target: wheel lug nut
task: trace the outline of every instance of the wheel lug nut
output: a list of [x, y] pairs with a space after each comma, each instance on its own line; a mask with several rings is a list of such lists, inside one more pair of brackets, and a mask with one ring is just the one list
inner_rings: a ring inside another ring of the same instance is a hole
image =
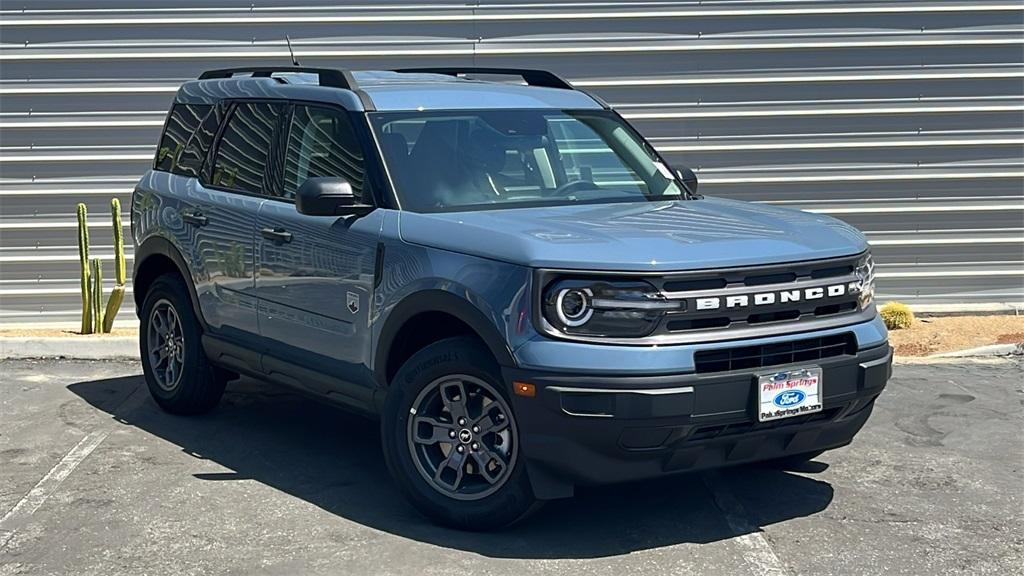
[[471, 444], [471, 449], [475, 451], [479, 449], [479, 444], [475, 442]]
[[462, 445], [458, 445], [456, 449], [458, 453], [462, 453], [464, 452], [464, 448]]
[[458, 420], [458, 424], [461, 426], [465, 425], [466, 423], [466, 419], [464, 418], [459, 418]]
[[475, 433], [479, 433], [479, 427], [477, 426], [473, 426], [472, 429], [473, 432]]
[[450, 430], [448, 434], [449, 437], [451, 438], [455, 438], [456, 436], [456, 434], [454, 430]]

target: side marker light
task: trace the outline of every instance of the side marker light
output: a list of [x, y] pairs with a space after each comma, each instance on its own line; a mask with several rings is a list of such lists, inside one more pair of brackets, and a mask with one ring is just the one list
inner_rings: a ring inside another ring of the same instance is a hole
[[521, 382], [514, 382], [513, 386], [515, 394], [520, 396], [527, 397], [536, 397], [536, 388], [534, 384], [527, 383]]

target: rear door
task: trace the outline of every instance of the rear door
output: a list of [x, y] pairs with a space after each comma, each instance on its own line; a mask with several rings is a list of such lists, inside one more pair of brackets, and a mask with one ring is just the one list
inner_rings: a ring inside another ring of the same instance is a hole
[[[383, 212], [379, 209], [366, 216], [309, 216], [297, 213], [293, 197], [303, 182], [312, 177], [345, 177], [365, 203], [373, 203], [367, 184], [364, 152], [347, 111], [329, 106], [294, 104], [281, 137], [284, 147], [278, 197], [263, 203], [259, 213], [256, 241], [259, 262], [256, 289], [259, 300], [259, 331], [269, 343], [271, 356], [264, 359], [264, 370], [275, 372], [275, 358], [306, 366], [350, 383], [371, 384], [365, 367], [370, 351], [370, 321], [376, 253]], [[362, 395], [360, 390], [336, 390], [335, 384], [306, 381], [305, 386], [321, 387], [320, 392]], [[280, 367], [283, 376], [289, 369]]]
[[191, 196], [195, 200], [182, 214], [182, 218], [191, 228], [191, 244], [197, 278], [196, 287], [204, 317], [212, 331], [244, 343], [256, 344], [258, 332], [256, 311], [254, 237], [259, 206], [264, 202], [269, 172], [267, 168], [280, 117], [284, 107], [282, 103], [259, 101], [239, 101], [225, 110], [226, 116], [200, 180]]
[[[213, 140], [213, 134], [203, 139], [204, 128], [215, 133], [223, 116], [224, 104], [192, 103], [175, 102], [169, 113], [157, 152], [154, 170], [141, 180], [133, 195], [133, 232], [136, 243], [152, 234], [170, 236], [186, 261], [195, 286], [200, 289], [207, 279], [196, 249], [203, 236], [202, 229], [191, 215], [200, 207], [208, 204], [208, 195], [199, 193], [198, 178]], [[204, 317], [207, 311], [202, 309]]]

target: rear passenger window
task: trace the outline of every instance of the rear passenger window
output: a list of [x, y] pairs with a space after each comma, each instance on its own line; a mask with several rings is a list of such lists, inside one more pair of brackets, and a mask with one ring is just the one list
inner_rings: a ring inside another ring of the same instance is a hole
[[216, 186], [257, 194], [262, 193], [264, 188], [264, 176], [275, 129], [281, 109], [279, 104], [260, 102], [240, 102], [234, 109], [228, 120], [218, 143], [211, 176], [211, 183]]
[[188, 141], [212, 108], [212, 105], [200, 104], [187, 104], [177, 103], [172, 106], [158, 150], [154, 169], [179, 174], [188, 175], [180, 167], [179, 161]]
[[365, 166], [363, 154], [348, 116], [344, 111], [333, 109], [299, 105], [295, 107], [290, 127], [285, 161], [283, 193], [285, 198], [294, 198], [296, 191], [310, 177], [343, 177], [349, 182], [357, 199], [363, 196]]

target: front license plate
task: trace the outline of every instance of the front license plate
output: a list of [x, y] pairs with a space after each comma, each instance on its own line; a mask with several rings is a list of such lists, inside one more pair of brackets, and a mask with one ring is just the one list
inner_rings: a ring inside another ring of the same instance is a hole
[[760, 422], [764, 422], [822, 411], [821, 387], [822, 379], [822, 368], [814, 366], [758, 375], [758, 417]]

